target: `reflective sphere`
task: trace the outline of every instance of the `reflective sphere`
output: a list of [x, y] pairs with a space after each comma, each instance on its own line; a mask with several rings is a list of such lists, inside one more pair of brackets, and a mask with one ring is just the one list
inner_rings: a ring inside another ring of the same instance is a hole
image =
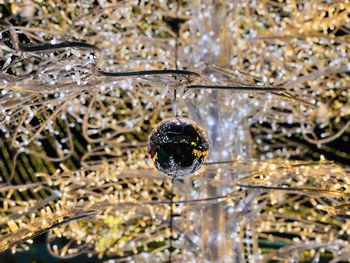
[[193, 173], [201, 167], [205, 160], [208, 154], [208, 150], [209, 146], [207, 138], [203, 130], [192, 121], [185, 118], [171, 118], [162, 122], [156, 127], [152, 131], [148, 139], [148, 152], [151, 156], [155, 166], [158, 170], [167, 175], [173, 177], [182, 177]]

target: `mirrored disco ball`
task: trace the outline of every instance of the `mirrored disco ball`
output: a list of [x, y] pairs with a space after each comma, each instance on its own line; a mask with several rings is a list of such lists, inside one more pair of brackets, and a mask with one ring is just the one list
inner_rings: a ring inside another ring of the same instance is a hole
[[182, 177], [192, 174], [202, 166], [208, 154], [209, 144], [205, 133], [196, 123], [186, 118], [180, 118], [176, 117], [164, 121], [152, 130], [148, 140], [148, 153], [150, 154], [156, 168], [161, 172], [172, 177]]

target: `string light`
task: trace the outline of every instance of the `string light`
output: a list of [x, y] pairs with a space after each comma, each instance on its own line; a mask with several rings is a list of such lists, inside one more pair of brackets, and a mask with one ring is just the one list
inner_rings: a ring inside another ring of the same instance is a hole
[[[349, 58], [348, 29], [350, 7], [348, 3], [283, 3], [272, 1], [243, 1], [235, 3], [204, 0], [171, 2], [159, 1], [137, 1], [76, 3], [27, 1], [12, 3], [7, 6], [19, 20], [9, 18], [1, 23], [0, 118], [1, 142], [1, 151], [0, 250], [28, 249], [28, 245], [35, 236], [48, 230], [47, 245], [52, 255], [64, 258], [83, 253], [145, 261], [166, 261], [170, 252], [174, 261], [209, 261], [266, 262], [270, 260], [316, 260], [325, 257], [338, 261], [348, 259], [349, 245], [344, 236], [348, 234], [349, 171], [325, 160], [316, 162], [287, 160], [307, 156], [314, 159], [320, 157], [315, 147], [348, 160], [347, 150], [333, 150], [331, 143], [337, 139], [345, 143], [349, 140]], [[192, 176], [173, 182], [154, 170], [148, 157], [146, 143], [149, 134], [161, 121], [173, 117], [171, 92], [176, 90], [178, 116], [188, 116], [207, 132], [210, 148], [207, 163]], [[56, 239], [61, 240], [63, 247], [54, 246]], [[168, 225], [172, 219], [172, 231]], [[173, 241], [169, 249], [169, 238]]]

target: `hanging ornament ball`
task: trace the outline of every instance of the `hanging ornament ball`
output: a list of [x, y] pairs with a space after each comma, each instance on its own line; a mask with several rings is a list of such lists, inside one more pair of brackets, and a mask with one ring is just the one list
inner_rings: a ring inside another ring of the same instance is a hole
[[151, 156], [155, 166], [159, 171], [174, 178], [186, 176], [192, 174], [202, 166], [208, 154], [209, 144], [206, 135], [202, 129], [196, 125], [196, 123], [186, 118], [180, 118], [176, 117], [163, 121], [156, 127], [152, 131], [148, 139], [148, 152]]

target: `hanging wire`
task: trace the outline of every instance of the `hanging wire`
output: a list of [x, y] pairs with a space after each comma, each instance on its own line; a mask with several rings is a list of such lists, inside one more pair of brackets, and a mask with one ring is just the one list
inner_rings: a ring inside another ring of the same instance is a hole
[[[171, 187], [170, 208], [170, 217], [169, 226], [170, 230], [169, 249], [169, 260], [167, 260], [171, 263], [172, 261], [172, 257], [173, 249], [172, 245], [173, 237], [173, 216], [174, 218], [173, 209], [174, 188], [175, 177], [174, 179], [173, 177], [171, 181], [172, 185]], [[175, 35], [175, 57], [174, 55], [175, 63], [175, 70], [178, 70], [178, 63], [177, 65], [178, 59], [178, 39], [179, 31], [178, 29]], [[177, 106], [176, 102], [177, 96], [177, 90], [175, 86], [173, 96], [173, 104], [174, 110], [173, 108], [176, 118], [178, 115]], [[176, 11], [176, 19], [178, 18], [179, 6], [179, 0], [177, 0], [176, 3], [177, 4]], [[178, 23], [177, 19], [176, 22]]]
[[172, 184], [171, 189], [170, 206], [170, 217], [169, 226], [170, 230], [169, 247], [169, 262], [172, 262], [172, 255], [173, 249], [172, 245], [173, 237], [173, 215], [174, 217], [173, 210], [173, 206], [174, 188], [174, 184], [175, 180], [176, 179], [172, 178], [171, 183]]

